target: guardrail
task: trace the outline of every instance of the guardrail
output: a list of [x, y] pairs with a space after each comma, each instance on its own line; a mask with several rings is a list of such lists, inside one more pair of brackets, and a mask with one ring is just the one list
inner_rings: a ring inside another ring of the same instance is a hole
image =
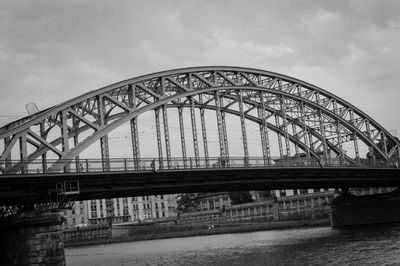
[[[323, 168], [327, 167], [344, 168], [348, 167], [371, 168], [393, 168], [389, 163], [385, 161], [365, 159], [359, 159], [357, 164], [352, 163], [336, 159], [318, 160], [314, 158], [300, 157], [276, 157], [269, 159], [258, 157], [236, 157], [224, 158], [220, 157], [206, 158], [197, 158], [192, 157], [184, 158], [169, 158], [171, 159], [149, 158], [135, 160], [131, 158], [117, 158], [104, 161], [100, 159], [79, 159], [66, 161], [54, 160], [48, 160], [44, 161], [40, 160], [25, 163], [20, 161], [0, 161], [0, 169], [12, 169], [14, 166], [23, 165], [20, 171], [14, 174], [46, 174], [69, 173], [85, 173], [108, 172], [120, 172], [173, 170], [186, 169], [228, 168], [248, 168], [255, 167], [278, 168]], [[53, 166], [60, 165], [66, 165], [60, 169]], [[3, 170], [3, 174], [11, 174], [4, 170]]]

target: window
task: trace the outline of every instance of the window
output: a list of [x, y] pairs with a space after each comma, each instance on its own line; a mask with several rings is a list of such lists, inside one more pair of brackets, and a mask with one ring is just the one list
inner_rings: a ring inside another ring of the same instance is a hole
[[162, 212], [162, 217], [165, 217], [165, 212]]
[[161, 204], [162, 209], [166, 208], [165, 207], [165, 205], [163, 201]]
[[83, 216], [81, 219], [81, 224], [84, 224], [85, 222]]
[[164, 199], [164, 195], [160, 195], [160, 198], [163, 199]]
[[74, 217], [72, 220], [72, 224], [75, 225], [76, 225], [76, 219]]

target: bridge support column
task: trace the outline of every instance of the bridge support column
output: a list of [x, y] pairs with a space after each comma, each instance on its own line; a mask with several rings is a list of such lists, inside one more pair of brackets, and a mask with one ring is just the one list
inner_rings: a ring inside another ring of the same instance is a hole
[[346, 193], [334, 198], [330, 204], [331, 206], [331, 226], [334, 227], [383, 223], [400, 222], [400, 192], [397, 190], [388, 193], [360, 196], [356, 196]]
[[64, 219], [58, 214], [52, 214], [48, 213], [42, 214], [28, 214], [24, 213], [23, 215], [4, 218], [0, 220], [0, 256], [2, 265], [65, 265], [64, 245], [61, 228]]

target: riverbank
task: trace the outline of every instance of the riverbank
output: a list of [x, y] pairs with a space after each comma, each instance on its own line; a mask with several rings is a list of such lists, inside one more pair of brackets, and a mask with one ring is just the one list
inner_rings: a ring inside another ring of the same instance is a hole
[[78, 231], [73, 232], [75, 235], [68, 235], [64, 232], [65, 239], [63, 244], [67, 247], [112, 243], [136, 241], [160, 239], [185, 237], [220, 234], [239, 233], [279, 229], [330, 226], [330, 219], [320, 219], [318, 220], [292, 221], [280, 222], [267, 222], [247, 223], [217, 224], [212, 226], [204, 225], [188, 225], [184, 226], [174, 225], [154, 225], [150, 226], [142, 225], [141, 226], [135, 225], [115, 226], [112, 228], [96, 228], [97, 232], [101, 232], [98, 238], [94, 237], [92, 233], [89, 232], [90, 228], [83, 228]]

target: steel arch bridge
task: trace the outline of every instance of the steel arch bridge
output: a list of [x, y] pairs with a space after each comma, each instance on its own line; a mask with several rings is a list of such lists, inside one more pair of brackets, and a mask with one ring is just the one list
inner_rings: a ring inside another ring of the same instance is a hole
[[[0, 139], [3, 143], [0, 160], [0, 172], [7, 175], [28, 173], [32, 169], [38, 172], [79, 171], [79, 155], [87, 148], [99, 142], [103, 170], [110, 168], [108, 134], [128, 122], [131, 130], [132, 159], [135, 168], [140, 168], [140, 145], [138, 129], [138, 117], [145, 112], [153, 111], [155, 115], [159, 167], [170, 168], [172, 163], [170, 136], [168, 124], [168, 109], [177, 108], [180, 129], [182, 162], [187, 165], [188, 158], [186, 150], [183, 109], [189, 109], [194, 155], [191, 159], [192, 167], [202, 165], [209, 166], [210, 159], [207, 135], [205, 110], [212, 110], [216, 116], [219, 142], [219, 163], [227, 167], [229, 160], [229, 151], [228, 132], [233, 129], [226, 124], [226, 114], [237, 116], [240, 120], [241, 137], [243, 145], [243, 163], [250, 163], [246, 125], [249, 121], [258, 124], [262, 153], [262, 161], [268, 166], [276, 162], [271, 154], [272, 146], [277, 144], [280, 158], [306, 157], [321, 164], [334, 161], [336, 165], [363, 165], [399, 168], [400, 142], [369, 116], [351, 104], [327, 91], [298, 79], [267, 71], [237, 67], [225, 67], [196, 67], [166, 71], [125, 80], [90, 92], [9, 124], [0, 129]], [[369, 149], [368, 154], [360, 154], [360, 144]], [[200, 115], [200, 124], [196, 120], [196, 108]], [[271, 143], [271, 134], [275, 135], [276, 143]], [[50, 133], [58, 135], [51, 140], [48, 137]], [[201, 127], [201, 139], [198, 135], [197, 127]], [[199, 146], [201, 141], [203, 145], [201, 157]], [[51, 153], [54, 159], [48, 159]]]

